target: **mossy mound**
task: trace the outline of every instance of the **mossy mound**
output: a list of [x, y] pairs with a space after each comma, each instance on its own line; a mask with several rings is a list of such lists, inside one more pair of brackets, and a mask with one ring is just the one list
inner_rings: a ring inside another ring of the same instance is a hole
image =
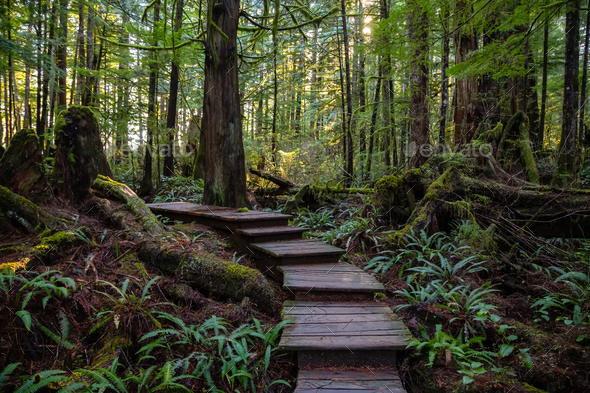
[[31, 129], [23, 129], [15, 134], [11, 140], [10, 145], [0, 160], [0, 184], [21, 195], [27, 195], [37, 188], [42, 188], [44, 185], [44, 175], [42, 151], [36, 132]]

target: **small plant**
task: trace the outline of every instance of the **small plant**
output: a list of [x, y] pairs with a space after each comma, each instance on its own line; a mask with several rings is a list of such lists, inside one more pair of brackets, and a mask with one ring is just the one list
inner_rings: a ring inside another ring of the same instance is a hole
[[332, 212], [326, 208], [321, 208], [314, 212], [313, 212], [306, 208], [299, 208], [296, 212], [297, 220], [299, 226], [307, 228], [314, 230], [322, 228], [335, 228], [335, 220], [334, 216]]
[[439, 253], [438, 256], [438, 263], [422, 258], [417, 259], [425, 264], [424, 265], [408, 269], [408, 271], [414, 271], [423, 279], [427, 276], [437, 279], [448, 281], [462, 274], [471, 274], [480, 271], [488, 271], [484, 267], [478, 266], [486, 262], [484, 261], [475, 263], [472, 261], [476, 260], [477, 256], [468, 257], [452, 265], [450, 261]]

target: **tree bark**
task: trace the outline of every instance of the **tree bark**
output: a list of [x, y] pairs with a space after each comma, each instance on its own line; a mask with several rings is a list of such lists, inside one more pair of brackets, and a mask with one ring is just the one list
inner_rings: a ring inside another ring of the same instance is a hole
[[[210, 205], [236, 207], [249, 206], [246, 187], [245, 155], [243, 146], [238, 75], [237, 33], [240, 8], [239, 0], [208, 0], [208, 12], [207, 41], [205, 47], [205, 77], [203, 107], [202, 130], [205, 135], [206, 151], [205, 165], [206, 169], [203, 202]], [[218, 109], [223, 108], [223, 113]]]
[[[157, 119], [156, 110], [157, 90], [158, 68], [158, 63], [156, 59], [156, 52], [150, 53], [150, 69], [149, 80], [148, 103], [147, 138], [145, 149], [144, 168], [144, 174], [139, 191], [139, 195], [146, 195], [151, 193], [153, 189], [152, 173], [152, 162], [153, 136], [157, 131]], [[156, 26], [159, 20], [160, 7], [160, 3], [156, 2], [154, 6], [154, 11], [153, 32], [155, 37]], [[152, 46], [158, 46], [158, 41], [156, 38]]]
[[[80, 1], [79, 8], [79, 24], [77, 34], [77, 45], [78, 59], [78, 63], [82, 68], [86, 63], [86, 54], [85, 56], [86, 49], [84, 43], [85, 34], [84, 32], [85, 8], [85, 4], [83, 0], [78, 0]], [[85, 77], [82, 72], [78, 72], [76, 87], [76, 91], [74, 95], [74, 104], [79, 106], [83, 93]]]
[[418, 167], [424, 164], [428, 158], [431, 147], [429, 140], [428, 115], [428, 105], [426, 99], [428, 80], [426, 62], [427, 44], [427, 17], [425, 11], [415, 0], [409, 0], [408, 4], [410, 8], [409, 33], [409, 39], [413, 52], [410, 81], [411, 81], [411, 112], [414, 119], [411, 129], [411, 142], [413, 145], [412, 150], [416, 149], [410, 160], [410, 167]]
[[[168, 152], [164, 159], [164, 166], [163, 175], [169, 177], [174, 176], [174, 141], [176, 125], [179, 77], [177, 53], [173, 53], [173, 57], [171, 69], [170, 84], [170, 89], [168, 106], [166, 123], [169, 147]], [[176, 7], [176, 12], [174, 24], [174, 32], [176, 33], [182, 28], [182, 19], [184, 7], [184, 0], [177, 0]], [[175, 41], [172, 40], [173, 46]]]
[[57, 98], [58, 102], [58, 111], [64, 110], [67, 105], [67, 93], [66, 95], [67, 83], [66, 79], [67, 75], [67, 40], [68, 0], [60, 0], [60, 12], [59, 16], [60, 22], [60, 33], [59, 37], [60, 41], [57, 51], [57, 66], [60, 71], [58, 78], [58, 84], [59, 90]]
[[349, 179], [348, 184], [352, 181], [354, 170], [353, 164], [354, 156], [354, 149], [352, 135], [352, 131], [353, 123], [352, 119], [353, 111], [351, 85], [349, 46], [349, 41], [346, 16], [346, 4], [345, 0], [341, 0], [341, 13], [343, 26], [344, 58], [346, 82], [346, 93], [347, 115], [347, 150], [346, 159], [347, 157], [346, 175]]
[[446, 74], [446, 70], [449, 66], [449, 39], [448, 24], [449, 12], [447, 7], [445, 6], [443, 16], [443, 28], [441, 74], [441, 95], [440, 114], [439, 137], [439, 151], [444, 151], [446, 140], [446, 120], [448, 101], [448, 78]]
[[[374, 98], [374, 103], [371, 120], [371, 124], [369, 132], [369, 144], [367, 158], [366, 173], [367, 178], [370, 174], [372, 163], [372, 157], [374, 145], [374, 133], [376, 125], [380, 93], [380, 90], [382, 82], [381, 80], [383, 72], [383, 67], [379, 65], [379, 77], [376, 82]], [[380, 61], [377, 62], [380, 64]]]
[[[457, 102], [454, 114], [455, 130], [454, 140], [456, 145], [460, 145], [468, 143], [472, 138], [478, 126], [477, 113], [479, 97], [477, 76], [456, 79], [456, 98]], [[469, 21], [472, 14], [471, 6], [464, 0], [461, 0], [456, 3], [455, 9], [456, 15], [455, 25], [457, 26], [454, 38], [455, 52], [455, 64], [466, 62], [470, 52], [477, 50], [477, 40], [476, 33], [472, 25]]]
[[585, 38], [583, 63], [582, 72], [582, 78], [580, 95], [580, 99], [581, 103], [579, 111], [579, 140], [580, 146], [584, 147], [586, 139], [585, 134], [585, 125], [584, 121], [585, 109], [587, 102], [586, 92], [588, 69], [588, 63], [589, 51], [588, 47], [590, 44], [590, 9], [587, 13], [587, 17], [585, 29]]
[[579, 16], [580, 0], [568, 0], [566, 4], [566, 22], [564, 84], [563, 111], [561, 140], [558, 149], [559, 154], [558, 159], [559, 173], [555, 181], [556, 184], [564, 186], [569, 182], [570, 176], [575, 172], [575, 149], [577, 132], [578, 98], [579, 86], [578, 82], [579, 66]]
[[542, 79], [541, 98], [541, 104], [539, 124], [538, 134], [538, 138], [541, 142], [541, 148], [542, 150], [544, 137], [545, 129], [546, 104], [547, 98], [548, 58], [548, 53], [549, 21], [550, 21], [548, 16], [544, 25], [543, 52]]

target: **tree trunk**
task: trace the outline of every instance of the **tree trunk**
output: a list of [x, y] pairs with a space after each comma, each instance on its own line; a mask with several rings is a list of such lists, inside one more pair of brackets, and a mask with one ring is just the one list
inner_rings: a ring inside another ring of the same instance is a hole
[[584, 122], [585, 108], [587, 102], [586, 91], [587, 82], [588, 64], [588, 60], [589, 52], [588, 47], [590, 44], [590, 9], [587, 13], [587, 19], [585, 29], [585, 34], [584, 55], [583, 60], [581, 90], [580, 95], [580, 99], [581, 103], [579, 111], [579, 140], [580, 146], [584, 147], [586, 139], [585, 134], [585, 126]]
[[346, 166], [347, 152], [347, 118], [348, 118], [345, 105], [346, 101], [344, 83], [344, 76], [342, 64], [342, 59], [340, 38], [338, 30], [338, 21], [337, 24], [337, 36], [338, 56], [339, 74], [340, 86], [341, 98], [340, 96], [342, 115], [342, 155], [344, 166]]
[[88, 74], [85, 79], [81, 101], [83, 105], [91, 105], [93, 99], [95, 79], [92, 73], [94, 69], [95, 59], [94, 31], [95, 25], [95, 13], [92, 5], [88, 5], [88, 17], [86, 41], [86, 48], [87, 54], [86, 56], [87, 66], [86, 66]]
[[[176, 125], [177, 109], [178, 91], [179, 75], [177, 54], [173, 52], [173, 57], [171, 69], [169, 98], [166, 123], [169, 146], [168, 153], [164, 159], [164, 164], [163, 175], [169, 177], [174, 176], [174, 140]], [[179, 31], [182, 25], [182, 20], [184, 5], [183, 0], [177, 0], [176, 7], [177, 5], [174, 26], [174, 31], [175, 33]], [[173, 38], [172, 44], [174, 47], [175, 43]]]
[[566, 4], [566, 15], [565, 60], [564, 83], [563, 114], [561, 140], [558, 149], [559, 156], [558, 157], [559, 175], [555, 180], [556, 184], [564, 186], [569, 183], [570, 176], [575, 172], [575, 148], [577, 132], [578, 96], [579, 52], [579, 16], [580, 0], [568, 0]]
[[[237, 33], [240, 8], [239, 0], [208, 0], [209, 21], [207, 28], [207, 41], [205, 47], [205, 78], [203, 108], [202, 130], [205, 135], [206, 151], [205, 165], [206, 169], [203, 202], [210, 205], [236, 207], [248, 206], [246, 184], [245, 159], [242, 137], [242, 119], [240, 111], [240, 103], [238, 74]], [[224, 108], [222, 113], [218, 108]]]
[[23, 127], [27, 129], [30, 128], [32, 123], [31, 118], [30, 95], [30, 77], [31, 71], [29, 65], [26, 65], [25, 70], [25, 84], [24, 107], [24, 116]]
[[428, 121], [428, 104], [426, 99], [428, 80], [426, 64], [426, 55], [428, 47], [426, 26], [427, 26], [427, 17], [425, 12], [415, 0], [410, 0], [408, 3], [410, 9], [409, 32], [410, 45], [413, 46], [413, 55], [410, 80], [411, 84], [411, 112], [414, 119], [411, 129], [411, 142], [413, 145], [412, 150], [416, 149], [410, 160], [410, 167], [418, 167], [424, 164], [429, 157], [430, 148]]
[[341, 8], [343, 28], [344, 52], [344, 59], [346, 78], [346, 93], [347, 115], [347, 136], [346, 134], [347, 142], [347, 161], [346, 174], [349, 180], [347, 182], [349, 185], [352, 180], [354, 171], [353, 163], [354, 155], [354, 149], [352, 137], [352, 130], [353, 124], [352, 117], [353, 113], [350, 69], [349, 46], [349, 41], [346, 16], [346, 4], [345, 0], [341, 0]]
[[[457, 102], [454, 114], [455, 130], [455, 144], [460, 145], [469, 143], [478, 127], [477, 113], [479, 97], [477, 76], [456, 79], [456, 98]], [[454, 38], [455, 52], [455, 64], [466, 62], [470, 52], [477, 50], [477, 40], [476, 33], [472, 25], [469, 21], [472, 14], [471, 5], [467, 5], [467, 1], [461, 0], [456, 2], [455, 11], [457, 15], [455, 19], [456, 30]]]
[[548, 53], [549, 21], [550, 21], [548, 16], [544, 25], [543, 52], [542, 79], [541, 98], [541, 104], [539, 126], [538, 134], [538, 138], [541, 142], [541, 149], [543, 148], [543, 144], [545, 129], [546, 104], [547, 98], [547, 82], [548, 74], [547, 76], [548, 66]]
[[[78, 63], [80, 67], [84, 67], [86, 64], [86, 57], [85, 53], [86, 49], [84, 45], [84, 41], [85, 35], [84, 30], [84, 26], [85, 12], [84, 14], [85, 5], [83, 0], [80, 0], [79, 9], [79, 23], [77, 35], [77, 41]], [[78, 72], [76, 90], [74, 97], [74, 104], [79, 106], [83, 93], [85, 77], [82, 72]]]
[[[144, 170], [144, 174], [139, 191], [139, 195], [147, 195], [151, 193], [153, 189], [152, 172], [152, 162], [153, 136], [157, 131], [157, 117], [156, 112], [158, 65], [155, 51], [150, 52], [150, 69], [149, 80], [148, 103], [147, 138], [145, 149]], [[152, 31], [155, 37], [156, 26], [159, 19], [160, 3], [156, 2], [154, 6], [154, 22]], [[153, 46], [158, 46], [157, 38], [153, 43]]]
[[278, 91], [277, 61], [278, 45], [276, 34], [273, 34], [273, 83], [273, 116], [272, 120], [271, 141], [271, 158], [273, 164], [277, 165], [277, 158], [276, 154], [277, 144], [277, 123]]
[[[374, 145], [374, 134], [377, 118], [380, 93], [381, 84], [382, 84], [381, 80], [383, 72], [383, 67], [379, 65], [379, 77], [376, 82], [374, 98], [374, 103], [371, 120], [371, 124], [369, 134], [369, 144], [367, 158], [366, 172], [366, 176], [369, 176], [370, 174], [372, 162], [372, 157]], [[380, 61], [377, 62], [380, 64]]]
[[57, 66], [60, 71], [58, 78], [58, 84], [59, 90], [57, 98], [58, 102], [58, 110], [60, 111], [65, 109], [67, 105], [67, 94], [66, 96], [67, 83], [66, 79], [67, 73], [67, 40], [68, 0], [60, 0], [60, 28], [59, 33], [60, 42], [57, 51]]
[[440, 114], [439, 137], [439, 152], [445, 151], [446, 137], [446, 120], [448, 101], [448, 78], [446, 74], [446, 70], [449, 66], [449, 43], [448, 24], [449, 12], [447, 7], [445, 7], [443, 17], [443, 27], [442, 50], [441, 77], [441, 97]]

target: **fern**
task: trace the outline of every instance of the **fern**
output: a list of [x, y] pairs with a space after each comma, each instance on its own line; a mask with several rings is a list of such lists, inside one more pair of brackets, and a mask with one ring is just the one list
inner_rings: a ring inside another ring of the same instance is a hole
[[38, 373], [29, 378], [15, 393], [34, 393], [40, 390], [50, 384], [56, 382], [61, 381], [65, 381], [68, 379], [62, 375], [65, 371], [57, 370], [47, 370]]
[[10, 374], [22, 363], [11, 363], [3, 369], [0, 373], [0, 392], [4, 384], [5, 380], [10, 376]]

